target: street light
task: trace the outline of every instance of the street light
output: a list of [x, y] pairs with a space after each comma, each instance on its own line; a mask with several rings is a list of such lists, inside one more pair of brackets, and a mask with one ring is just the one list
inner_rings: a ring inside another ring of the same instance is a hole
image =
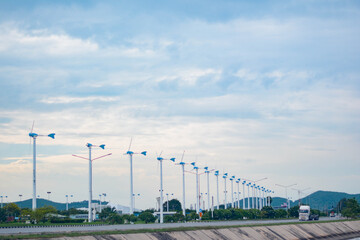
[[105, 149], [105, 144], [104, 144], [97, 146], [90, 143], [87, 143], [86, 146], [89, 150], [89, 158], [85, 158], [80, 156], [74, 155], [72, 156], [84, 159], [89, 161], [89, 192], [88, 211], [88, 221], [91, 222], [93, 221], [92, 206], [92, 162], [95, 160], [111, 155], [113, 153], [111, 153], [92, 159], [91, 152], [92, 148], [97, 147], [102, 148], [100, 149]]
[[163, 178], [162, 167], [162, 163], [164, 160], [168, 160], [174, 162], [175, 162], [175, 158], [165, 159], [159, 156], [157, 159], [159, 161], [160, 165], [160, 223], [163, 223], [163, 192]]
[[274, 184], [276, 185], [284, 188], [285, 190], [287, 205], [287, 211], [289, 208], [289, 201], [287, 193], [287, 189], [290, 187], [297, 185], [296, 183], [294, 184], [288, 185], [286, 186], [278, 184]]
[[[66, 211], [68, 211], [69, 210], [68, 205], [68, 198], [69, 196], [68, 195], [64, 195], [66, 196]], [[69, 197], [73, 197], [73, 195], [69, 195], [71, 196]]]
[[48, 200], [50, 201], [50, 196], [51, 192], [49, 191], [47, 192], [48, 196]]

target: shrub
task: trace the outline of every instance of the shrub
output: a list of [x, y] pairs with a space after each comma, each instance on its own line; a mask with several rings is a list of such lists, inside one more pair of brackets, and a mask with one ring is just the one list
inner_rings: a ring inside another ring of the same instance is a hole
[[124, 222], [124, 218], [118, 214], [116, 213], [111, 213], [107, 219], [107, 221], [111, 224], [123, 224]]
[[155, 222], [156, 218], [151, 212], [143, 212], [139, 215], [139, 219], [140, 219], [146, 223], [151, 223]]

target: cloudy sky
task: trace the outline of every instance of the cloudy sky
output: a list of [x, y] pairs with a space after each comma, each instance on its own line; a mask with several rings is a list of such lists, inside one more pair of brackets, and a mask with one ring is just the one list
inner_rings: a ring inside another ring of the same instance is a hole
[[[93, 150], [94, 157], [112, 152], [112, 156], [94, 161], [93, 180], [95, 197], [102, 193], [107, 193], [107, 199], [118, 204], [129, 205], [129, 159], [124, 155], [132, 138], [132, 151], [148, 151], [148, 157], [134, 156], [134, 192], [142, 195], [136, 199], [136, 207], [146, 208], [154, 206], [159, 187], [159, 168], [155, 156], [162, 151], [162, 156], [180, 159], [184, 150], [184, 162], [196, 161], [199, 166], [208, 166], [241, 178], [254, 180], [267, 177], [260, 185], [274, 190], [277, 196], [284, 196], [284, 190], [274, 184], [290, 185], [296, 182], [299, 189], [312, 188], [306, 193], [321, 190], [360, 193], [360, 146], [360, 2], [347, 0], [337, 1], [230, 1], [26, 1], [0, 1], [0, 150], [0, 194], [12, 201], [19, 200], [18, 194], [30, 199], [32, 192], [32, 151], [28, 134], [34, 121], [34, 132], [41, 134], [56, 133], [56, 140], [40, 136], [37, 141], [38, 194], [46, 199], [46, 191], [52, 191], [51, 200], [65, 202], [65, 194], [74, 194], [74, 201], [88, 199], [88, 162], [70, 155], [87, 156], [86, 143], [107, 144], [107, 150]], [[164, 162], [164, 192], [181, 197], [181, 182], [180, 167], [169, 162]], [[194, 174], [187, 174], [187, 203], [195, 202]], [[298, 193], [292, 190], [288, 192], [295, 201]], [[201, 191], [205, 191], [205, 177], [201, 181]]]

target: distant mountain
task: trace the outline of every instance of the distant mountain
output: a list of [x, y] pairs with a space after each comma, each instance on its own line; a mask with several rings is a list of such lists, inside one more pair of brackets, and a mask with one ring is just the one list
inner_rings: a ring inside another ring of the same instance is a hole
[[[344, 198], [350, 199], [351, 198], [355, 198], [359, 203], [360, 201], [360, 194], [349, 194], [342, 192], [321, 191], [317, 191], [301, 199], [301, 203], [309, 204], [311, 207], [317, 209], [322, 210], [336, 208], [337, 205], [340, 200]], [[294, 202], [294, 204], [298, 205], [298, 200]]]
[[[54, 207], [58, 210], [66, 210], [66, 203], [60, 203], [51, 201], [46, 199], [38, 198], [37, 201], [37, 207], [49, 206], [53, 206]], [[80, 202], [72, 202], [68, 204], [69, 209], [72, 208], [87, 208], [88, 206], [88, 201], [84, 201]], [[32, 208], [32, 199], [28, 199], [23, 201], [13, 202], [16, 204], [21, 208]], [[100, 201], [98, 200], [93, 200], [93, 203], [96, 203], [100, 204]], [[101, 204], [104, 205], [108, 204], [108, 202], [103, 202], [102, 200]]]

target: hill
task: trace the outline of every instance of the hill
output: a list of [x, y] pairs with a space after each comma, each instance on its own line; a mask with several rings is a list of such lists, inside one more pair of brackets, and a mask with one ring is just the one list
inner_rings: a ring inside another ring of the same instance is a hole
[[[53, 206], [58, 210], [66, 210], [66, 203], [60, 203], [51, 201], [46, 199], [38, 198], [37, 201], [37, 207], [49, 206]], [[72, 202], [68, 204], [69, 209], [72, 208], [87, 208], [88, 206], [88, 201], [83, 201], [79, 202]], [[32, 208], [32, 199], [22, 200], [24, 201], [13, 202], [16, 204], [21, 208]], [[98, 200], [93, 200], [93, 203], [96, 203], [100, 204], [100, 201]], [[101, 204], [104, 205], [105, 205], [109, 202], [103, 202], [102, 200]]]

